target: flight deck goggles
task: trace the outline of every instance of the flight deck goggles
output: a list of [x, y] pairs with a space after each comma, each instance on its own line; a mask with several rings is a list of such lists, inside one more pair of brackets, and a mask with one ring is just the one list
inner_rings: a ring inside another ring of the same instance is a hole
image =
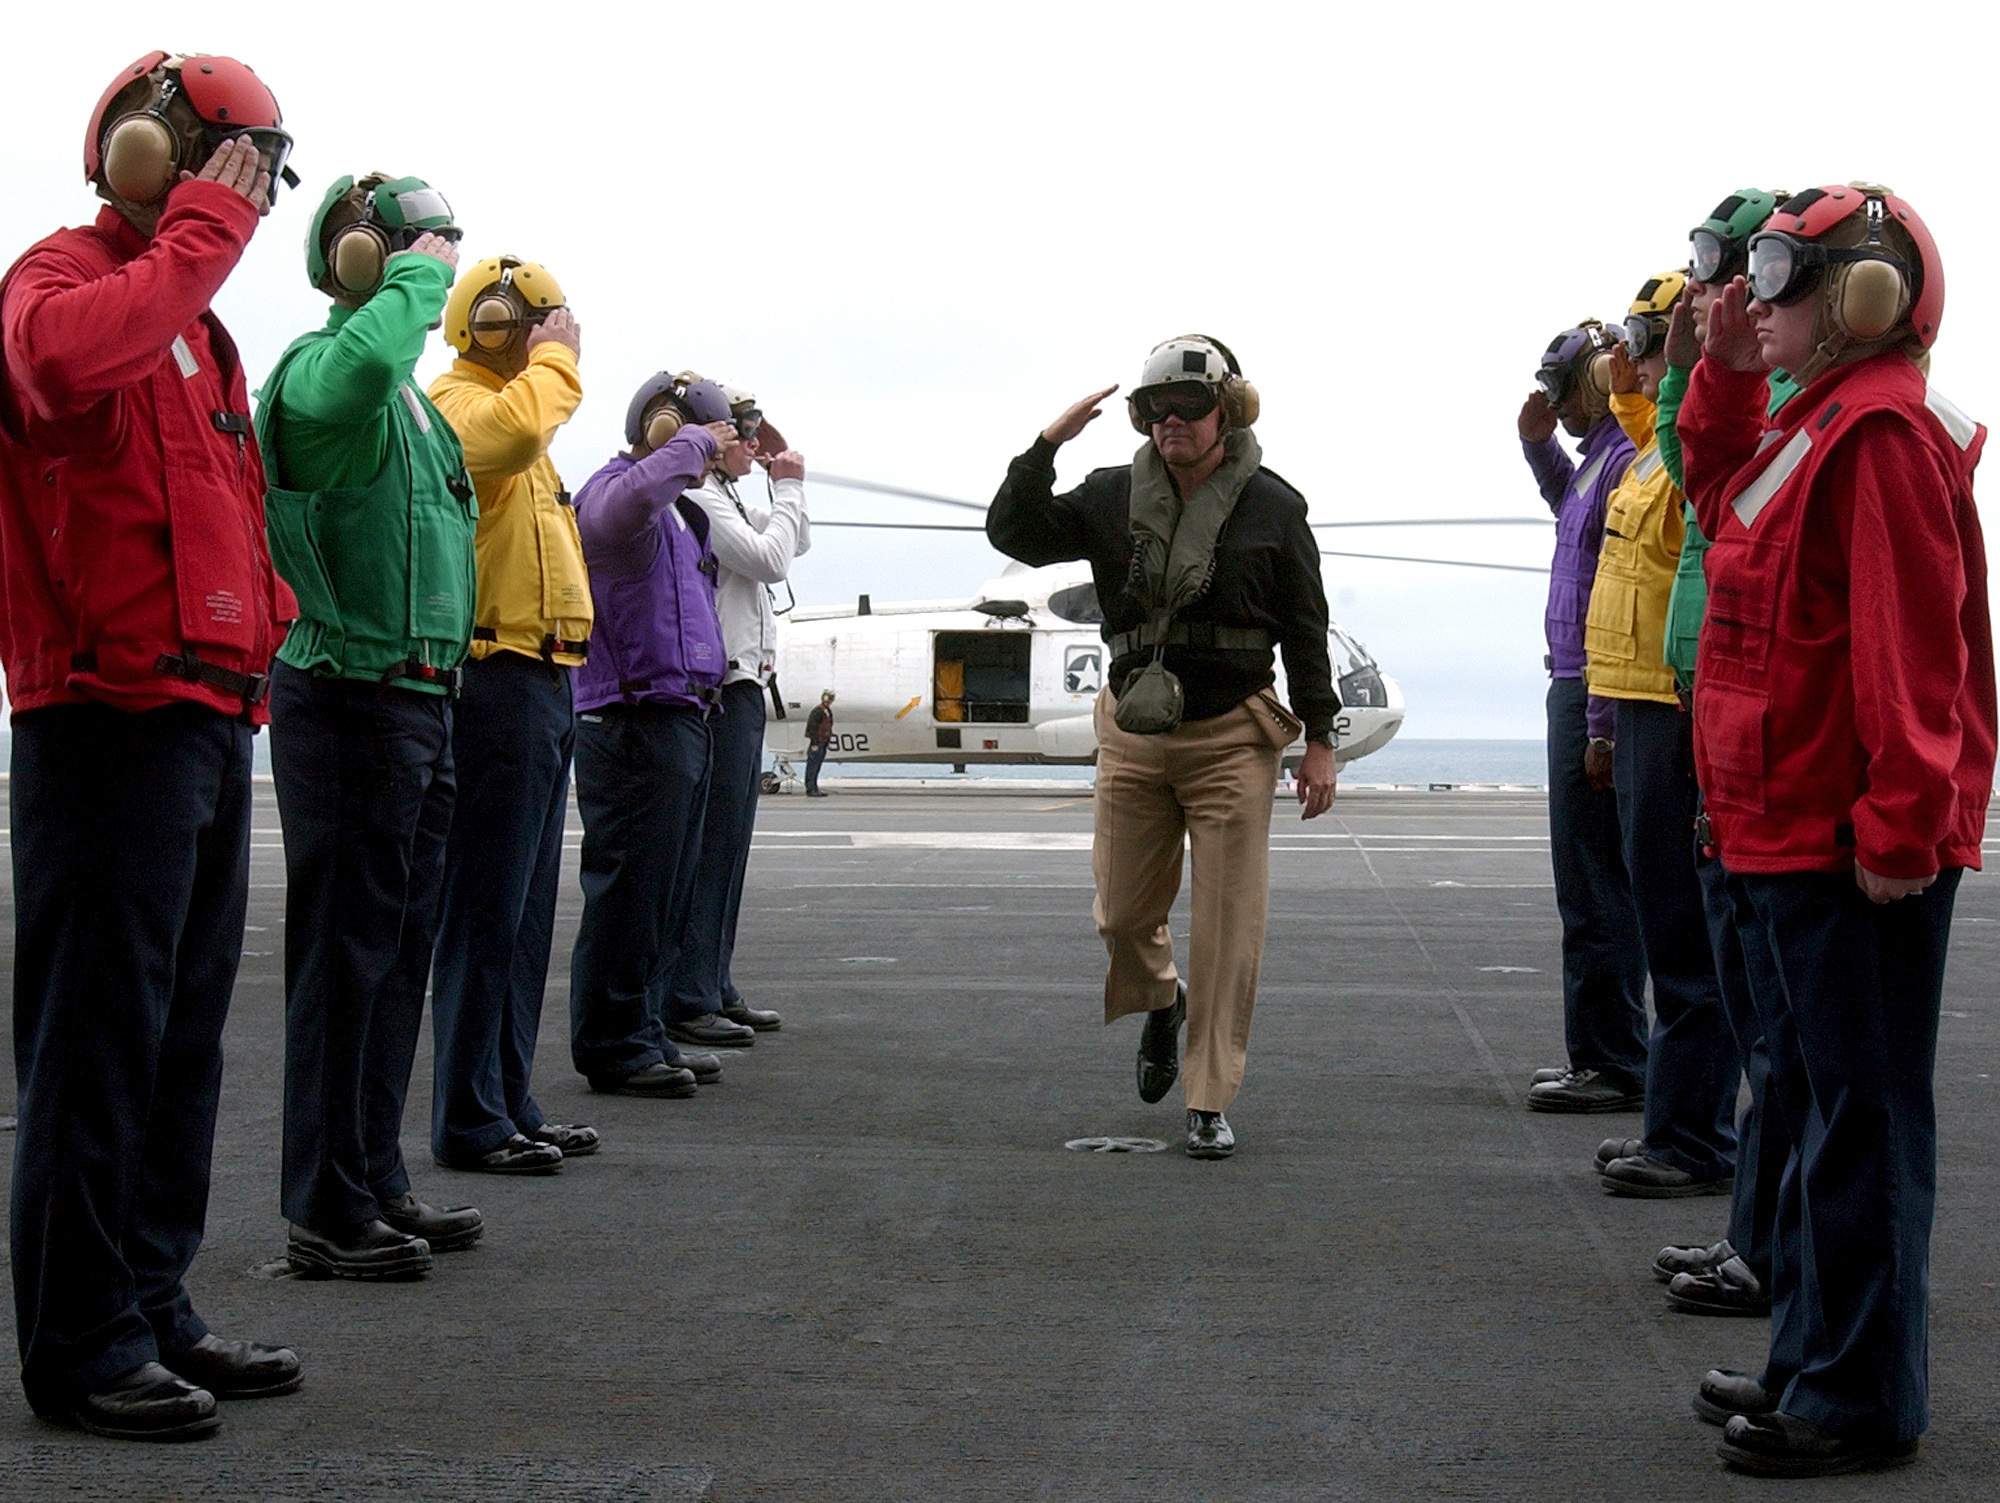
[[747, 443], [753, 441], [762, 425], [763, 417], [761, 410], [754, 407], [732, 417], [739, 438]]
[[1689, 265], [1690, 280], [1708, 285], [1724, 282], [1745, 270], [1746, 241], [1723, 236], [1704, 228], [1690, 232], [1691, 251]]
[[1574, 385], [1574, 364], [1566, 363], [1562, 365], [1540, 367], [1535, 374], [1535, 379], [1540, 390], [1550, 403], [1558, 406], [1567, 399]]
[[1149, 428], [1172, 415], [1188, 422], [1197, 422], [1215, 410], [1219, 400], [1216, 387], [1200, 382], [1175, 382], [1159, 386], [1141, 387], [1131, 394], [1132, 409]]
[[267, 199], [275, 201], [280, 184], [297, 187], [300, 180], [287, 164], [293, 145], [293, 137], [281, 127], [235, 127], [205, 123], [198, 134], [195, 154], [197, 170], [226, 143], [237, 138], [248, 138], [257, 149], [263, 166], [271, 176]]
[[370, 220], [388, 234], [394, 249], [405, 249], [423, 234], [433, 234], [457, 244], [463, 232], [455, 223], [452, 209], [442, 193], [417, 179], [407, 178], [381, 184], [370, 190], [367, 201]]
[[1748, 245], [1748, 285], [1752, 298], [1772, 306], [1785, 306], [1799, 301], [1816, 287], [1824, 270], [1831, 265], [1881, 260], [1900, 269], [1907, 285], [1912, 279], [1910, 268], [1902, 259], [1876, 246], [1832, 248], [1778, 231], [1765, 230], [1751, 236]]
[[1668, 330], [1668, 319], [1659, 315], [1633, 314], [1625, 320], [1622, 329], [1622, 341], [1629, 357], [1635, 361], [1642, 360], [1659, 350], [1664, 344]]

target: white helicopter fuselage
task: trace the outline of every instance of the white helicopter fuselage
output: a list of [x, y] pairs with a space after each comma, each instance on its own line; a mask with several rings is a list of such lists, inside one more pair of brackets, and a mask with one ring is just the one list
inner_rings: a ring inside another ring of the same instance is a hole
[[[805, 750], [805, 718], [826, 688], [835, 691], [835, 732], [827, 752], [828, 761], [944, 764], [959, 769], [985, 764], [1089, 764], [1097, 755], [1092, 710], [1109, 665], [1088, 567], [1079, 563], [1031, 569], [1015, 564], [970, 600], [907, 602], [791, 611], [778, 623], [776, 683], [787, 718], [768, 720], [765, 739], [783, 774]], [[1329, 638], [1345, 706], [1336, 721], [1336, 759], [1343, 764], [1378, 749], [1395, 735], [1405, 716], [1401, 691], [1337, 626]], [[1294, 765], [1304, 750], [1301, 740], [1285, 750], [1284, 762]]]

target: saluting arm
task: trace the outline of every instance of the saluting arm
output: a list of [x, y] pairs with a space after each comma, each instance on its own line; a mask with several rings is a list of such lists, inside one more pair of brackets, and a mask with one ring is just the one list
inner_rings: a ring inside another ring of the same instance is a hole
[[423, 352], [428, 331], [441, 313], [452, 281], [452, 268], [431, 255], [403, 254], [387, 263], [380, 288], [331, 335], [302, 349], [288, 368], [277, 398], [284, 415], [332, 426], [361, 424], [377, 416], [409, 377]]
[[461, 393], [446, 412], [464, 448], [468, 469], [477, 477], [507, 478], [527, 470], [546, 453], [555, 435], [580, 404], [582, 393], [576, 356], [564, 345], [550, 340], [531, 348], [526, 369], [495, 392]]

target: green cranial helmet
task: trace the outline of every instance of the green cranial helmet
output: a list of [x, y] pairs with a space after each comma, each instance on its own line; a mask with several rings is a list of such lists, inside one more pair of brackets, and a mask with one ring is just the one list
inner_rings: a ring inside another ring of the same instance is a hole
[[306, 244], [307, 269], [312, 286], [332, 295], [365, 298], [379, 287], [388, 257], [409, 247], [424, 234], [434, 234], [456, 242], [461, 234], [445, 196], [416, 176], [393, 178], [377, 173], [358, 181], [350, 175], [333, 182], [309, 225]]
[[1726, 281], [1747, 271], [1747, 243], [1750, 236], [1758, 231], [1787, 194], [1746, 187], [1732, 194], [1717, 205], [1710, 215], [1690, 232], [1691, 251], [1689, 273], [1692, 280], [1710, 285]]

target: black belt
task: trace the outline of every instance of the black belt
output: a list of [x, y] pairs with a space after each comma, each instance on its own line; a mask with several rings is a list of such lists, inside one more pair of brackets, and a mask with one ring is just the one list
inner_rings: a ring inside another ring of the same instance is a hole
[[[559, 653], [573, 655], [580, 658], [587, 657], [587, 642], [564, 640], [552, 634], [545, 634], [540, 647], [540, 654], [544, 661], [552, 662], [555, 655]], [[493, 642], [497, 641], [497, 629], [492, 627], [475, 627], [471, 633], [472, 640]]]
[[382, 683], [388, 684], [400, 679], [404, 679], [442, 687], [452, 696], [456, 697], [462, 688], [463, 669], [443, 669], [412, 658], [393, 666], [382, 675]]
[[179, 654], [161, 654], [156, 660], [154, 671], [213, 686], [242, 698], [247, 708], [262, 704], [269, 694], [270, 680], [267, 674], [243, 674], [200, 659], [190, 648]]
[[[1165, 631], [1165, 645], [1220, 650], [1268, 650], [1273, 644], [1271, 634], [1262, 629], [1233, 627], [1200, 622], [1175, 622]], [[1157, 626], [1150, 624], [1130, 631], [1114, 634], [1110, 643], [1114, 658], [1161, 644], [1162, 636]]]

